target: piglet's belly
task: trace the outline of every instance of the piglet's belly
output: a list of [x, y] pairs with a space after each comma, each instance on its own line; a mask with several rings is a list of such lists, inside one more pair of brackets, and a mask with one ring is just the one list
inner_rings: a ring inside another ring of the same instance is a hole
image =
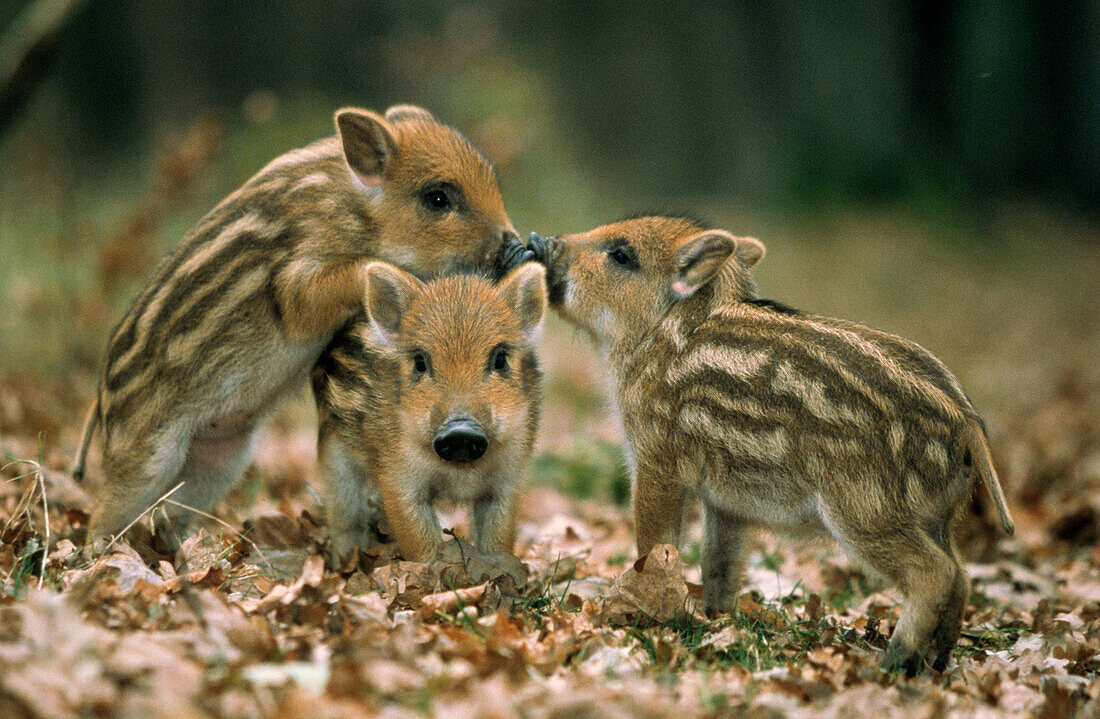
[[700, 498], [709, 506], [743, 523], [760, 526], [786, 533], [799, 534], [816, 534], [829, 532], [823, 520], [819, 503], [814, 496], [787, 496], [777, 489], [783, 483], [776, 483], [762, 477], [760, 482], [742, 480], [736, 488], [725, 488], [719, 493], [704, 485], [700, 490]]
[[257, 419], [256, 412], [246, 412], [242, 411], [229, 414], [210, 421], [201, 426], [195, 435], [195, 441], [204, 441], [215, 442], [236, 437], [251, 430]]
[[195, 432], [195, 439], [219, 440], [237, 437], [250, 432], [279, 400], [305, 383], [307, 374], [327, 341], [327, 337], [311, 341], [279, 345], [246, 361], [236, 358], [225, 364], [217, 382], [194, 388], [206, 400], [199, 405], [208, 407]]

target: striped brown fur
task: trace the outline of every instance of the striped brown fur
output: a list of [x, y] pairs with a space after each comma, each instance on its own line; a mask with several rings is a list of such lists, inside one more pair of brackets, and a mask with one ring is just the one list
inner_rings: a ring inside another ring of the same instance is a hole
[[[312, 378], [320, 422], [319, 456], [327, 482], [330, 564], [343, 567], [357, 547], [368, 548], [374, 540], [371, 528], [384, 510], [405, 558], [424, 561], [443, 541], [432, 503], [436, 496], [471, 503], [475, 544], [484, 551], [513, 552], [517, 493], [534, 444], [539, 414], [539, 373], [533, 342], [546, 306], [543, 266], [530, 262], [510, 272], [496, 288], [486, 279], [468, 275], [445, 277], [426, 284], [390, 265], [375, 263], [368, 269], [367, 314], [359, 315], [337, 335], [314, 369]], [[469, 460], [445, 460], [437, 448], [441, 436], [459, 422], [485, 438], [484, 454]]]
[[[336, 331], [362, 303], [364, 265], [374, 258], [392, 262], [423, 278], [468, 266], [501, 275], [524, 251], [506, 214], [493, 167], [461, 135], [418, 107], [396, 106], [383, 115], [350, 107], [335, 113], [338, 134], [280, 156], [212, 210], [164, 261], [114, 330], [108, 344], [98, 393], [73, 473], [83, 475], [87, 450], [97, 429], [103, 441], [103, 479], [89, 534], [94, 539], [117, 533], [158, 498], [182, 482], [173, 500], [207, 511], [243, 473], [257, 425], [276, 402], [301, 383]], [[174, 505], [159, 515], [158, 530], [169, 549], [179, 543], [191, 513]]]
[[755, 525], [801, 534], [827, 533], [836, 538], [852, 558], [896, 583], [906, 597], [903, 613], [882, 664], [917, 672], [927, 656], [938, 669], [945, 666], [959, 633], [969, 585], [952, 537], [951, 525], [979, 476], [994, 498], [1005, 531], [1013, 530], [990, 458], [983, 424], [954, 376], [926, 350], [902, 338], [845, 321], [804, 313], [757, 297], [750, 270], [765, 254], [762, 243], [680, 218], [643, 217], [552, 240], [532, 239], [532, 245], [547, 265], [552, 304], [567, 319], [589, 333], [614, 375], [613, 395], [623, 423], [634, 480], [635, 529], [639, 554], [644, 556], [655, 543], [679, 541], [682, 502], [692, 494], [703, 500], [705, 521], [703, 564], [704, 594], [710, 609], [731, 610], [741, 578], [743, 531]]

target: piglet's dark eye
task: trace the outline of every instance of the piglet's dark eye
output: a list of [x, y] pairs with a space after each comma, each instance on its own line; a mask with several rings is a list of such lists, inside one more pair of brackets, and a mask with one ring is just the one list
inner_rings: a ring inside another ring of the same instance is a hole
[[500, 372], [505, 372], [508, 368], [508, 359], [507, 350], [500, 348], [495, 350], [491, 358], [492, 366], [495, 371]]
[[609, 259], [615, 264], [628, 269], [638, 269], [638, 264], [637, 260], [632, 251], [624, 247], [617, 247], [608, 252]]
[[413, 368], [416, 373], [420, 374], [427, 373], [428, 365], [426, 356], [422, 353], [416, 353], [413, 357]]
[[424, 205], [430, 209], [438, 211], [446, 211], [452, 209], [452, 202], [447, 192], [443, 189], [436, 188], [425, 191], [422, 195], [422, 201]]

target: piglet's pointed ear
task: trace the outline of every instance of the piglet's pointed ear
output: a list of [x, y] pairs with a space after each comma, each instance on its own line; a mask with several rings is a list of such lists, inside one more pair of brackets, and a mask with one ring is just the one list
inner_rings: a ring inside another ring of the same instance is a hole
[[748, 268], [755, 266], [766, 255], [766, 249], [762, 242], [755, 238], [749, 237], [736, 237], [737, 246], [735, 252], [735, 257]]
[[375, 339], [384, 345], [392, 345], [398, 336], [402, 320], [411, 302], [424, 288], [424, 284], [417, 278], [392, 265], [382, 262], [370, 262], [365, 269], [365, 303]]
[[513, 270], [500, 281], [499, 290], [505, 302], [514, 309], [520, 324], [521, 332], [528, 341], [536, 336], [547, 306], [546, 271], [545, 266], [529, 261]]
[[357, 179], [366, 187], [371, 188], [381, 185], [385, 168], [396, 152], [396, 146], [391, 126], [387, 120], [370, 111], [356, 108], [345, 108], [335, 112], [335, 122], [343, 147], [345, 160]]
[[681, 299], [691, 295], [709, 282], [721, 267], [734, 252], [737, 246], [737, 238], [723, 230], [709, 230], [700, 233], [681, 246], [674, 255], [670, 290]]
[[392, 106], [385, 112], [385, 119], [391, 122], [400, 122], [413, 119], [430, 122], [435, 122], [435, 119], [430, 112], [418, 106], [406, 104]]

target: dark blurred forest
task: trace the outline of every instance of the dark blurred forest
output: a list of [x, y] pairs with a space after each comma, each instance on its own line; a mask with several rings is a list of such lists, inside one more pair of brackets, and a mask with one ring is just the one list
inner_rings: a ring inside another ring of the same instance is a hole
[[[900, 202], [953, 212], [1007, 197], [1033, 197], [1091, 214], [1100, 206], [1100, 5], [1090, 0], [987, 2], [662, 2], [423, 2], [410, 0], [227, 3], [214, 0], [88, 0], [78, 5], [61, 33], [40, 94], [29, 98], [21, 121], [38, 125], [75, 169], [132, 154], [166, 130], [205, 110], [231, 125], [273, 113], [276, 104], [312, 103], [320, 121], [309, 129], [323, 135], [331, 109], [343, 103], [382, 107], [399, 100], [421, 103], [466, 129], [497, 122], [500, 161], [508, 161], [510, 147], [538, 141], [548, 119], [567, 150], [610, 192], [638, 199], [728, 195], [755, 204], [802, 207], [851, 202]], [[0, 28], [7, 28], [29, 2], [9, 0], [0, 5]], [[44, 91], [53, 101], [48, 110], [36, 106]], [[14, 141], [18, 120], [0, 141]]]

